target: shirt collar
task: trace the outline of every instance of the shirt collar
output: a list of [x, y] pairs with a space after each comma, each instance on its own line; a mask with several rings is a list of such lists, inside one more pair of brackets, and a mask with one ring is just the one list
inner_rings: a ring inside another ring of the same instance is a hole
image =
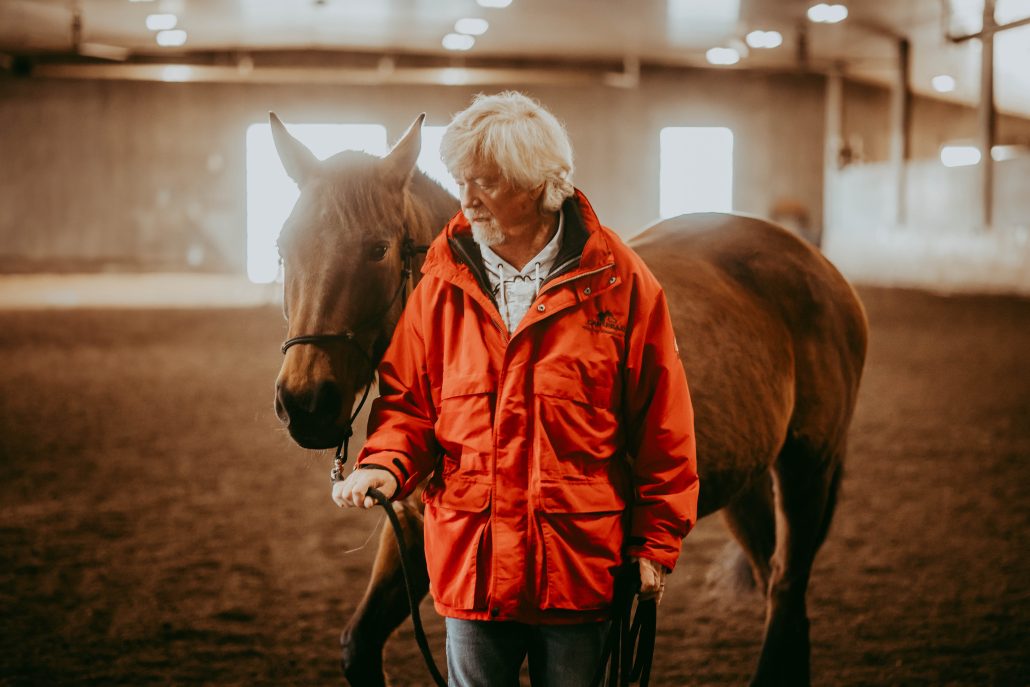
[[496, 273], [498, 263], [503, 265], [505, 272], [509, 271], [513, 274], [529, 274], [536, 264], [540, 263], [540, 272], [546, 275], [549, 271], [551, 265], [557, 256], [561, 248], [564, 226], [564, 211], [559, 210], [559, 218], [558, 227], [552, 239], [543, 247], [539, 253], [526, 264], [521, 272], [497, 254], [488, 246], [477, 243], [480, 249], [485, 266], [489, 272]]

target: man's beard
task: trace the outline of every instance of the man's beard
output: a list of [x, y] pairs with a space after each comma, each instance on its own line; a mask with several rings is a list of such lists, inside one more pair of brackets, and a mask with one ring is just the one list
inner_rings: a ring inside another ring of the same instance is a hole
[[475, 221], [467, 213], [466, 217], [469, 221], [471, 225], [474, 240], [481, 245], [489, 246], [493, 246], [501, 243], [505, 240], [505, 236], [495, 218]]

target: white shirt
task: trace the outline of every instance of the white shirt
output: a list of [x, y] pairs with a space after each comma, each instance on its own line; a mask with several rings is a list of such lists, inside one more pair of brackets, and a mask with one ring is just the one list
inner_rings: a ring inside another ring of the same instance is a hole
[[564, 219], [563, 212], [559, 211], [559, 221], [557, 231], [544, 248], [519, 271], [498, 255], [488, 246], [479, 244], [491, 289], [503, 320], [510, 334], [514, 332], [539, 293], [540, 287], [552, 267], [561, 247]]

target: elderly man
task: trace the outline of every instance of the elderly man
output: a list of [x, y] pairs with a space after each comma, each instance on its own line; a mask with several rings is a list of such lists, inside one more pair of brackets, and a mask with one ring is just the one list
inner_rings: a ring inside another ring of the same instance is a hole
[[613, 594], [613, 572], [627, 560], [638, 564], [643, 595], [661, 596], [665, 573], [675, 567], [682, 539], [695, 522], [698, 487], [691, 403], [663, 291], [641, 260], [598, 220], [586, 197], [572, 187], [572, 149], [562, 125], [537, 102], [512, 92], [478, 98], [451, 122], [442, 141], [442, 157], [461, 187], [461, 209], [431, 246], [422, 273], [379, 370], [381, 395], [372, 408], [367, 439], [354, 472], [332, 489], [338, 505], [371, 507], [370, 486], [396, 499], [409, 495], [424, 480], [426, 556], [435, 608], [446, 617], [449, 680], [459, 686], [515, 685], [527, 654], [533, 686], [586, 686], [599, 665]]

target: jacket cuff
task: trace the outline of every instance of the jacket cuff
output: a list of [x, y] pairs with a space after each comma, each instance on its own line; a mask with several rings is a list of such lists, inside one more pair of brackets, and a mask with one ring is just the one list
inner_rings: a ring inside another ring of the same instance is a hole
[[404, 499], [413, 492], [420, 480], [415, 471], [413, 463], [404, 454], [393, 452], [380, 452], [363, 456], [357, 465], [355, 469], [383, 469], [393, 475], [398, 485], [398, 489], [390, 500], [396, 501]]
[[624, 547], [625, 555], [649, 559], [664, 566], [667, 572], [672, 572], [679, 557], [680, 546], [670, 546], [638, 536], [628, 536]]

